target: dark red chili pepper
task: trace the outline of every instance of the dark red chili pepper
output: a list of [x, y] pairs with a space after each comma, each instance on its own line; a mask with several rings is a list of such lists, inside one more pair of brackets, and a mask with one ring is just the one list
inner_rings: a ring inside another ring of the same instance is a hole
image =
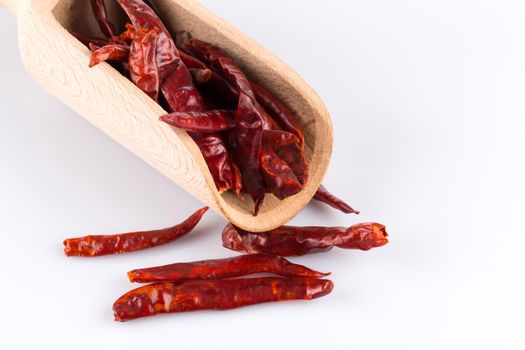
[[242, 180], [242, 175], [237, 165], [232, 161], [231, 163], [232, 167], [232, 189], [235, 193], [238, 198], [243, 202], [244, 198], [241, 193], [243, 185]]
[[179, 63], [178, 51], [170, 34], [156, 13], [146, 4], [141, 0], [117, 0], [130, 19], [136, 31], [149, 31], [154, 30], [158, 35], [156, 54], [157, 67], [161, 83], [167, 78]]
[[313, 198], [343, 212], [348, 214], [349, 213], [360, 214], [360, 212], [354, 209], [349, 205], [345, 202], [332, 194], [322, 185], [321, 185], [316, 193]]
[[262, 145], [264, 146], [279, 147], [284, 145], [295, 144], [299, 145], [300, 141], [294, 134], [285, 131], [279, 130], [263, 130], [262, 139]]
[[263, 233], [253, 233], [242, 230], [230, 224], [226, 225], [222, 234], [223, 246], [235, 251], [249, 253], [262, 253], [283, 256], [297, 256], [315, 252], [331, 250], [334, 246], [340, 248], [366, 250], [388, 244], [387, 234], [385, 226], [377, 223], [362, 223], [354, 225], [349, 228], [339, 227], [303, 227], [285, 226]]
[[284, 103], [265, 88], [258, 84], [251, 82], [253, 91], [257, 100], [276, 120], [279, 125], [285, 130], [295, 134], [300, 140], [301, 149], [304, 145], [304, 134], [301, 126], [295, 116]]
[[273, 194], [281, 200], [296, 194], [300, 192], [304, 188], [299, 182], [297, 178], [288, 164], [278, 157], [271, 147], [261, 147], [261, 169], [266, 183]]
[[206, 65], [201, 61], [194, 57], [188, 54], [181, 50], [179, 50], [179, 56], [187, 68], [202, 69], [207, 69]]
[[153, 30], [146, 33], [141, 31], [136, 33], [132, 43], [129, 58], [130, 77], [134, 84], [153, 99], [157, 102], [158, 98], [160, 81], [159, 71], [157, 67], [156, 52], [159, 35]]
[[91, 2], [94, 14], [102, 32], [109, 38], [115, 36], [115, 30], [113, 25], [108, 21], [107, 17], [107, 13], [105, 5], [104, 0], [91, 0]]
[[211, 77], [213, 73], [212, 71], [208, 69], [194, 68], [189, 68], [190, 72], [192, 76], [194, 84], [198, 85], [207, 82]]
[[125, 61], [128, 59], [130, 52], [130, 47], [124, 45], [118, 44], [111, 44], [100, 47], [97, 47], [94, 43], [89, 43], [90, 49], [94, 50], [93, 51], [90, 58], [89, 67], [92, 67], [108, 60], [119, 61]]
[[160, 314], [201, 310], [224, 310], [268, 302], [300, 299], [309, 300], [325, 296], [333, 290], [333, 282], [329, 280], [305, 278], [293, 278], [264, 277], [260, 278], [248, 278], [217, 280], [189, 281], [181, 283], [161, 282], [143, 286], [128, 292], [119, 298], [113, 305], [113, 309], [116, 321], [126, 321], [138, 318]]
[[301, 184], [305, 185], [307, 182], [309, 174], [308, 166], [304, 157], [303, 153], [300, 149], [298, 145], [294, 144], [290, 144], [288, 145], [284, 145], [275, 149], [275, 153], [284, 161], [285, 161], [292, 170]]
[[249, 81], [232, 59], [214, 46], [195, 39], [190, 39], [187, 43], [188, 48], [198, 56], [208, 63], [214, 69], [221, 72], [224, 77], [234, 86], [239, 90], [239, 96], [236, 117], [236, 122], [237, 126], [235, 130], [237, 147], [234, 149], [237, 155], [237, 159], [242, 170], [243, 180], [246, 192], [249, 193], [257, 204], [254, 215], [258, 212], [257, 207], [260, 207], [264, 198], [264, 184], [259, 166], [259, 158], [262, 138], [263, 122], [261, 114], [256, 105], [257, 102], [251, 88]]
[[105, 235], [93, 235], [77, 238], [66, 239], [64, 242], [64, 251], [67, 256], [85, 256], [87, 257], [111, 254], [119, 254], [153, 247], [173, 241], [189, 233], [199, 222], [203, 215], [209, 208], [206, 207], [199, 210], [193, 214], [183, 222], [170, 228], [150, 231], [123, 233], [125, 234]]
[[147, 283], [156, 282], [178, 282], [190, 280], [215, 279], [220, 279], [244, 276], [257, 273], [270, 273], [287, 277], [296, 277], [317, 278], [329, 275], [329, 273], [323, 273], [312, 270], [304, 266], [292, 263], [282, 257], [263, 254], [248, 254], [229, 258], [198, 261], [186, 263], [179, 263], [149, 268], [138, 269], [128, 272], [128, 277], [131, 282]]
[[211, 133], [229, 130], [235, 128], [234, 112], [226, 110], [210, 110], [205, 112], [177, 112], [168, 114], [160, 117], [160, 120], [178, 128], [190, 131], [205, 133]]

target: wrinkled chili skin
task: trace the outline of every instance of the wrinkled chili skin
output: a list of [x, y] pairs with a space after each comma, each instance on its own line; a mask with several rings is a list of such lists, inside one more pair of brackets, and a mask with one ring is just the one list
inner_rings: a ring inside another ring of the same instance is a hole
[[317, 278], [329, 275], [329, 273], [323, 273], [312, 270], [304, 266], [292, 263], [284, 258], [276, 256], [261, 254], [249, 254], [229, 258], [198, 261], [186, 263], [178, 263], [150, 268], [136, 269], [128, 272], [128, 277], [131, 282], [147, 283], [156, 282], [179, 282], [191, 280], [214, 279], [219, 279], [239, 277], [257, 273], [270, 273], [286, 277], [294, 277]]
[[180, 60], [178, 56], [178, 51], [172, 38], [169, 32], [155, 12], [145, 3], [141, 0], [117, 0], [130, 19], [136, 31], [147, 31], [154, 30], [158, 35], [156, 55], [157, 66], [161, 83], [170, 75]]
[[282, 200], [298, 193], [303, 189], [303, 187], [287, 163], [280, 159], [270, 147], [262, 147], [260, 158], [261, 170], [266, 183], [271, 192], [278, 198]]
[[360, 214], [360, 212], [354, 209], [344, 201], [330, 193], [322, 184], [316, 193], [313, 198], [318, 201], [322, 202], [334, 208], [343, 212], [349, 214], [349, 213]]
[[119, 44], [111, 44], [96, 48], [95, 44], [89, 43], [91, 49], [97, 48], [91, 53], [89, 67], [92, 67], [108, 60], [119, 61], [127, 61], [130, 53], [130, 48], [127, 46]]
[[115, 30], [113, 25], [108, 21], [107, 17], [107, 13], [105, 5], [104, 0], [91, 0], [92, 8], [98, 23], [99, 23], [100, 28], [104, 35], [105, 35], [109, 38], [115, 36]]
[[235, 128], [234, 112], [226, 110], [209, 110], [205, 112], [177, 112], [168, 114], [160, 117], [160, 120], [169, 124], [175, 127], [189, 131], [204, 133], [214, 133], [229, 130]]
[[303, 153], [298, 145], [294, 144], [288, 144], [274, 149], [276, 154], [284, 161], [285, 161], [292, 170], [301, 184], [304, 186], [308, 182], [309, 171], [307, 163]]
[[270, 146], [274, 148], [280, 146], [288, 145], [293, 144], [300, 144], [300, 140], [292, 133], [280, 130], [263, 130], [262, 139], [262, 146]]
[[354, 225], [349, 228], [339, 227], [303, 227], [285, 226], [263, 233], [252, 233], [240, 229], [228, 223], [222, 233], [223, 246], [234, 251], [252, 254], [257, 253], [271, 254], [282, 256], [298, 256], [310, 253], [327, 251], [335, 247], [351, 249], [367, 250], [385, 245], [388, 241], [385, 226], [377, 223], [363, 223]]
[[251, 82], [254, 93], [257, 100], [273, 117], [283, 129], [296, 135], [300, 141], [300, 147], [303, 148], [304, 144], [304, 133], [300, 124], [295, 116], [284, 103], [265, 88], [258, 84]]
[[184, 221], [179, 224], [169, 228], [157, 230], [110, 235], [93, 235], [77, 238], [66, 239], [64, 242], [64, 251], [67, 256], [83, 256], [88, 257], [123, 253], [135, 251], [153, 247], [167, 243], [177, 239], [189, 233], [199, 222], [203, 215], [209, 209], [205, 207], [197, 211]]
[[170, 282], [160, 282], [146, 285], [128, 292], [119, 298], [113, 305], [113, 309], [116, 321], [125, 321], [165, 313], [172, 313], [203, 310], [227, 310], [267, 302], [291, 300], [311, 300], [327, 295], [333, 290], [333, 282], [325, 279], [264, 277], [260, 278], [247, 278], [216, 280], [205, 280], [184, 282], [179, 284]]
[[156, 59], [158, 35], [154, 30], [147, 32], [137, 32], [132, 42], [129, 57], [129, 62], [130, 78], [135, 85], [154, 100], [158, 100], [160, 81], [160, 77]]
[[[251, 85], [244, 74], [232, 59], [214, 46], [195, 39], [190, 39], [187, 43], [188, 48], [199, 57], [209, 64], [211, 68], [222, 73], [226, 80], [236, 88], [239, 92], [238, 105], [236, 115], [236, 123], [237, 127], [235, 131], [237, 146], [235, 149], [236, 157], [242, 171], [243, 178], [243, 182], [246, 192], [249, 193], [256, 202], [261, 203], [264, 196], [264, 184], [259, 167], [259, 157], [262, 138], [263, 122], [260, 111], [257, 109], [255, 97], [251, 89]], [[257, 208], [254, 213], [256, 214]]]

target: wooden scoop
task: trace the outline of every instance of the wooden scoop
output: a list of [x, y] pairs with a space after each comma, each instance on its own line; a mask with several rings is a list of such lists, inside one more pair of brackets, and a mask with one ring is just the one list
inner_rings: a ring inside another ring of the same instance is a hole
[[[298, 194], [282, 201], [268, 194], [265, 203], [257, 217], [252, 216], [253, 203], [247, 198], [243, 203], [230, 192], [219, 194], [206, 164], [198, 148], [186, 132], [175, 129], [159, 121], [159, 116], [166, 113], [162, 108], [109, 65], [104, 64], [88, 69], [90, 51], [67, 31], [69, 29], [86, 34], [101, 36], [90, 6], [89, 0], [0, 0], [2, 4], [11, 10], [18, 17], [19, 46], [24, 64], [35, 80], [92, 123], [132, 152], [192, 194], [235, 225], [249, 231], [266, 231], [284, 224], [301, 211], [311, 199], [319, 186], [327, 169], [332, 150], [333, 139], [331, 122], [326, 107], [315, 92], [293, 71], [271, 53], [195, 1], [189, 0], [158, 0], [154, 1], [169, 29], [189, 31], [193, 36], [217, 45], [233, 57], [251, 78], [268, 88], [296, 112], [304, 128], [306, 140], [305, 154], [310, 168], [310, 176], [306, 188]], [[115, 1], [107, 3], [110, 19], [120, 18], [119, 27], [127, 20]]]

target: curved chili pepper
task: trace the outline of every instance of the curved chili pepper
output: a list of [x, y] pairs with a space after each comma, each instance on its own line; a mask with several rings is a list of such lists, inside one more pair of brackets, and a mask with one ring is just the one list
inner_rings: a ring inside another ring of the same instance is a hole
[[286, 130], [296, 135], [300, 140], [301, 149], [304, 145], [304, 134], [300, 124], [295, 116], [285, 104], [268, 90], [257, 83], [251, 82], [252, 89], [258, 102], [275, 118], [278, 124]]
[[261, 145], [263, 125], [262, 117], [260, 112], [256, 106], [256, 101], [249, 82], [244, 74], [231, 58], [212, 45], [195, 39], [190, 39], [187, 43], [188, 48], [198, 56], [202, 58], [214, 69], [221, 72], [224, 77], [234, 86], [238, 89], [239, 93], [238, 106], [236, 116], [236, 121], [237, 127], [235, 131], [237, 146], [235, 150], [237, 154], [237, 159], [242, 170], [243, 180], [246, 192], [249, 193], [257, 204], [254, 214], [257, 215], [257, 206], [262, 205], [262, 201], [264, 197], [264, 184], [259, 167], [259, 157]]
[[178, 51], [172, 38], [169, 32], [156, 13], [145, 3], [141, 0], [117, 0], [130, 19], [136, 31], [149, 31], [154, 30], [158, 35], [156, 54], [157, 67], [161, 83], [170, 75], [178, 64], [179, 59], [178, 55]]
[[266, 183], [273, 194], [281, 200], [296, 194], [300, 192], [304, 187], [299, 182], [297, 178], [288, 164], [278, 157], [270, 147], [261, 147], [261, 169]]
[[329, 275], [329, 273], [323, 273], [312, 270], [304, 266], [292, 263], [284, 258], [276, 256], [261, 254], [248, 254], [229, 258], [197, 261], [186, 263], [178, 263], [150, 268], [136, 269], [128, 272], [128, 277], [131, 282], [147, 283], [156, 282], [178, 282], [190, 280], [215, 279], [220, 279], [244, 276], [259, 273], [270, 273], [286, 277], [296, 277], [317, 278]]
[[304, 278], [291, 278], [264, 277], [260, 278], [248, 278], [217, 280], [191, 281], [181, 283], [161, 282], [143, 286], [128, 292], [119, 298], [113, 305], [113, 309], [116, 321], [125, 321], [165, 313], [171, 313], [202, 310], [224, 310], [268, 302], [300, 299], [309, 300], [325, 296], [333, 290], [333, 282], [329, 280]]
[[157, 102], [158, 98], [160, 81], [159, 71], [157, 67], [156, 52], [159, 35], [153, 30], [146, 33], [141, 31], [136, 33], [132, 43], [129, 58], [130, 77], [134, 84], [153, 99]]
[[111, 44], [100, 47], [98, 47], [93, 43], [89, 43], [89, 46], [93, 51], [90, 57], [90, 61], [89, 66], [90, 68], [100, 63], [108, 60], [119, 61], [124, 61], [128, 59], [130, 52], [130, 47], [124, 45], [118, 44]]
[[243, 185], [242, 180], [242, 175], [238, 166], [232, 161], [231, 163], [232, 167], [232, 189], [238, 198], [243, 202], [244, 198], [241, 193]]
[[263, 130], [262, 139], [262, 146], [268, 146], [275, 147], [292, 144], [299, 144], [300, 142], [299, 138], [292, 133], [280, 130]]
[[212, 71], [206, 68], [207, 69], [195, 68], [189, 68], [191, 74], [193, 79], [193, 82], [197, 85], [203, 84], [204, 83], [208, 81], [211, 77], [213, 73]]
[[350, 249], [368, 250], [372, 248], [383, 246], [388, 243], [387, 234], [385, 226], [377, 223], [363, 223], [354, 225], [349, 228], [339, 227], [303, 227], [285, 226], [263, 233], [253, 233], [242, 230], [230, 224], [226, 225], [222, 234], [223, 246], [234, 251], [249, 253], [262, 253], [283, 256], [297, 256], [315, 252], [327, 251], [335, 247]]
[[160, 117], [160, 120], [178, 128], [190, 131], [205, 133], [211, 133], [229, 130], [235, 128], [234, 112], [226, 110], [210, 110], [205, 112], [177, 112], [168, 114]]
[[98, 23], [102, 32], [109, 38], [115, 36], [115, 30], [113, 25], [108, 21], [107, 17], [107, 13], [105, 5], [104, 0], [91, 0], [92, 8]]
[[84, 256], [88, 257], [112, 254], [117, 254], [135, 251], [153, 247], [173, 241], [189, 233], [199, 222], [203, 215], [209, 208], [205, 207], [197, 211], [184, 221], [179, 224], [169, 228], [151, 231], [135, 232], [111, 235], [93, 235], [77, 238], [66, 239], [64, 242], [64, 251], [67, 256]]
[[314, 196], [313, 199], [324, 203], [347, 214], [349, 213], [360, 214], [360, 211], [355, 210], [349, 205], [345, 202], [332, 194], [322, 185], [321, 185]]
[[290, 144], [288, 145], [284, 145], [275, 149], [275, 153], [285, 162], [287, 163], [294, 173], [301, 184], [304, 185], [307, 183], [309, 172], [308, 166], [305, 158], [303, 153], [300, 149], [298, 145], [294, 144]]

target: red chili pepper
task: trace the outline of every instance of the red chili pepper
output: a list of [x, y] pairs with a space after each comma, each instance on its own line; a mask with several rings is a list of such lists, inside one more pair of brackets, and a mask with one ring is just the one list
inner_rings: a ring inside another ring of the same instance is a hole
[[278, 147], [286, 145], [294, 144], [298, 145], [301, 141], [293, 134], [285, 131], [279, 130], [263, 130], [262, 139], [262, 145], [265, 146]]
[[261, 150], [261, 169], [266, 183], [273, 194], [281, 200], [296, 194], [300, 192], [304, 187], [299, 182], [297, 178], [288, 164], [278, 157], [270, 147], [263, 147]]
[[276, 154], [284, 161], [285, 161], [292, 170], [301, 184], [305, 185], [307, 182], [309, 174], [308, 166], [303, 153], [300, 149], [298, 145], [294, 144], [290, 144], [288, 145], [284, 145], [280, 147], [275, 149]]
[[194, 57], [188, 54], [181, 50], [179, 50], [179, 56], [187, 68], [200, 69], [207, 69], [206, 65], [201, 61]]
[[89, 47], [93, 50], [90, 59], [89, 67], [92, 67], [108, 60], [119, 61], [125, 61], [128, 59], [130, 52], [130, 47], [124, 45], [118, 44], [111, 44], [100, 47], [97, 47], [94, 43], [89, 43]]
[[134, 232], [111, 235], [93, 235], [77, 238], [66, 239], [64, 242], [64, 251], [67, 256], [85, 256], [87, 257], [111, 254], [117, 254], [135, 251], [153, 247], [173, 241], [189, 233], [199, 222], [203, 215], [209, 209], [205, 207], [196, 212], [183, 222], [170, 228], [150, 231]]
[[178, 51], [172, 38], [169, 32], [155, 12], [146, 4], [141, 0], [117, 0], [130, 19], [136, 31], [147, 31], [154, 30], [158, 35], [156, 54], [157, 67], [161, 83], [167, 78], [179, 63]]
[[301, 126], [295, 116], [284, 103], [265, 88], [258, 84], [251, 82], [253, 91], [257, 100], [276, 120], [279, 125], [286, 130], [296, 135], [300, 140], [301, 149], [304, 145], [304, 134]]
[[92, 8], [95, 15], [97, 21], [100, 27], [102, 32], [109, 38], [115, 36], [115, 30], [113, 25], [108, 21], [107, 17], [107, 13], [105, 5], [104, 0], [91, 0]]
[[205, 112], [177, 112], [168, 114], [160, 117], [160, 120], [178, 128], [190, 131], [205, 133], [211, 133], [229, 130], [235, 128], [234, 112], [226, 110], [210, 110]]
[[158, 98], [160, 81], [159, 71], [157, 67], [156, 52], [159, 35], [153, 30], [146, 33], [141, 31], [136, 34], [131, 45], [131, 48], [129, 56], [129, 61], [130, 77], [134, 84], [153, 99], [157, 102]]
[[186, 263], [178, 263], [150, 268], [136, 269], [128, 272], [128, 277], [131, 282], [147, 283], [156, 282], [178, 282], [191, 280], [214, 279], [220, 279], [245, 276], [257, 273], [270, 273], [286, 277], [296, 277], [317, 278], [329, 275], [329, 273], [323, 273], [312, 270], [304, 266], [292, 263], [284, 258], [276, 256], [261, 254], [248, 254], [229, 258], [197, 261]]
[[360, 214], [360, 212], [354, 209], [349, 205], [345, 202], [332, 194], [322, 185], [321, 185], [313, 198], [343, 212], [348, 214], [349, 213]]
[[116, 321], [125, 321], [159, 314], [203, 310], [224, 310], [268, 302], [300, 299], [309, 300], [325, 296], [333, 290], [333, 281], [321, 279], [264, 277], [262, 278], [248, 278], [217, 280], [191, 281], [181, 283], [161, 282], [143, 286], [128, 292], [122, 296], [114, 303], [113, 308]]
[[230, 224], [226, 225], [222, 234], [223, 246], [235, 251], [249, 253], [262, 253], [283, 256], [297, 256], [309, 253], [330, 250], [335, 246], [340, 248], [366, 250], [388, 244], [387, 234], [385, 226], [377, 223], [362, 223], [354, 225], [349, 228], [339, 227], [303, 227], [285, 226], [263, 233], [253, 233], [242, 230]]
[[[157, 65], [161, 79], [161, 90], [172, 112], [203, 112], [207, 109], [205, 103], [193, 84], [190, 73], [181, 60], [173, 39], [160, 19], [150, 7], [140, 0], [117, 0], [131, 19], [132, 23], [136, 30], [155, 30], [159, 35], [157, 43]], [[232, 165], [224, 142], [219, 134], [204, 134], [190, 133], [202, 152], [219, 192], [232, 188]]]
[[224, 78], [240, 91], [236, 116], [236, 121], [237, 127], [235, 131], [237, 146], [235, 150], [239, 164], [242, 170], [243, 180], [246, 192], [250, 194], [256, 203], [256, 207], [253, 215], [257, 215], [258, 209], [262, 204], [264, 197], [264, 184], [259, 166], [259, 158], [262, 138], [263, 122], [261, 114], [256, 105], [257, 102], [251, 88], [249, 81], [232, 59], [214, 46], [195, 39], [190, 39], [187, 43], [188, 48], [198, 56], [204, 59], [214, 69], [221, 72]]
[[242, 180], [242, 175], [238, 166], [233, 161], [231, 162], [232, 168], [232, 189], [235, 193], [238, 198], [243, 202], [244, 198], [241, 193], [243, 185]]

